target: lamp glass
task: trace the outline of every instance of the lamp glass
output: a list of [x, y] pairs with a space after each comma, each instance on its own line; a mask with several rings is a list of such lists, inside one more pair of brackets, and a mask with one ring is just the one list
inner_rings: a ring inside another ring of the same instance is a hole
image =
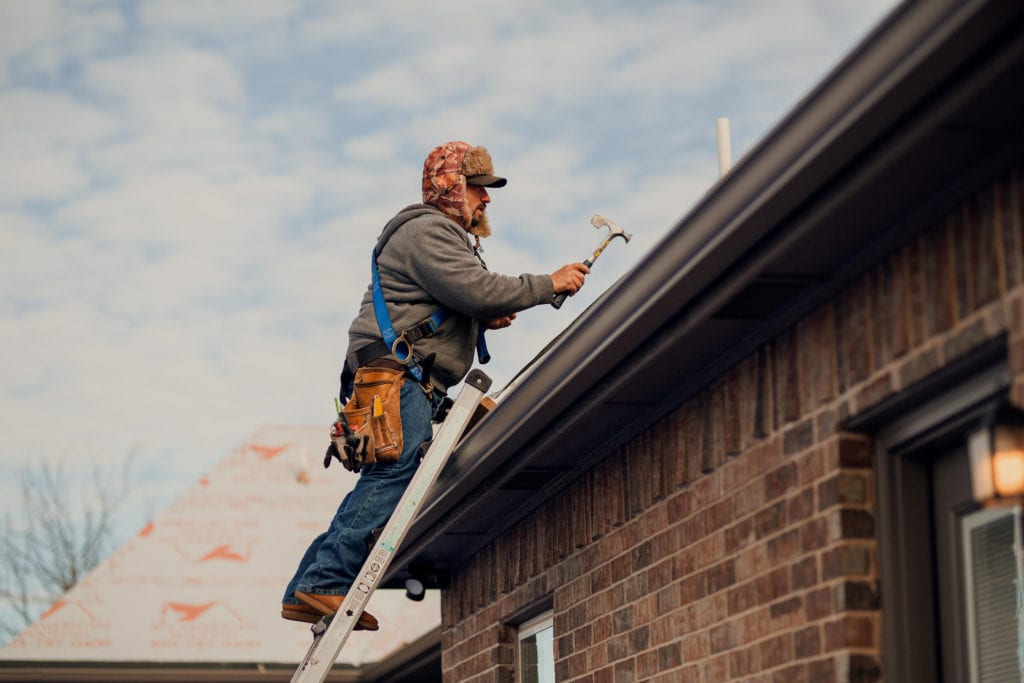
[[982, 428], [971, 434], [968, 441], [968, 445], [971, 473], [971, 478], [973, 499], [979, 503], [984, 504], [995, 496], [995, 492], [991, 464], [991, 457], [992, 449], [991, 436], [988, 429]]
[[1024, 495], [1024, 450], [1014, 449], [994, 453], [992, 457], [993, 479], [996, 492], [1000, 497], [1012, 497]]

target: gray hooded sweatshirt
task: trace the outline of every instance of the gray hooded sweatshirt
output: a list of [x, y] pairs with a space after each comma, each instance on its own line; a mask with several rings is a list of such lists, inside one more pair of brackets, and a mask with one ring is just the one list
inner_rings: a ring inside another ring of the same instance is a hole
[[[394, 330], [398, 334], [427, 318], [441, 306], [448, 311], [448, 317], [436, 333], [415, 343], [415, 354], [420, 357], [436, 354], [431, 380], [435, 388], [444, 391], [461, 380], [471, 368], [474, 357], [479, 321], [506, 316], [534, 306], [551, 302], [554, 294], [550, 275], [524, 274], [514, 277], [490, 272], [476, 256], [467, 231], [434, 207], [416, 203], [400, 211], [385, 227], [377, 242], [377, 261], [383, 293]], [[371, 285], [364, 294], [359, 311], [349, 329], [348, 362], [354, 367], [354, 352], [368, 344], [382, 340], [374, 311]]]

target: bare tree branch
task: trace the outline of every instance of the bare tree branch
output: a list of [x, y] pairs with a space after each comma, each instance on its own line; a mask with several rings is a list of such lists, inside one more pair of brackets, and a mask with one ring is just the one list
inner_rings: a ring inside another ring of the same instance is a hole
[[123, 459], [119, 474], [112, 477], [99, 466], [94, 464], [89, 481], [80, 481], [70, 474], [65, 461], [45, 462], [23, 468], [19, 478], [21, 505], [16, 515], [4, 514], [0, 547], [0, 645], [27, 625], [106, 557], [113, 548], [113, 533], [116, 514], [135, 485], [132, 467], [138, 453], [132, 452]]

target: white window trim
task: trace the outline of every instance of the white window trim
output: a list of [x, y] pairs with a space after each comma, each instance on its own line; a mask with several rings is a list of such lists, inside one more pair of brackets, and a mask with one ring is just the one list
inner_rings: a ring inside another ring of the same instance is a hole
[[535, 635], [540, 632], [550, 628], [553, 630], [553, 609], [530, 619], [518, 626], [515, 657], [516, 677], [516, 683], [522, 683], [523, 664], [521, 660], [522, 646], [522, 641]]
[[553, 627], [553, 611], [548, 611], [521, 624], [518, 629], [518, 640], [522, 640], [531, 636], [549, 627]]

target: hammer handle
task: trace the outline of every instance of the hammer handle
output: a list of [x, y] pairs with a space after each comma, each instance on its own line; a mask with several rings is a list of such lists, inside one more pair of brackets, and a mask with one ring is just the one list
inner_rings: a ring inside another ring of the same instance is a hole
[[[561, 305], [562, 306], [569, 294], [568, 292], [562, 292], [555, 295], [551, 303], [551, 305], [556, 309], [560, 309]], [[593, 263], [591, 259], [587, 259], [582, 263], [589, 268]]]

